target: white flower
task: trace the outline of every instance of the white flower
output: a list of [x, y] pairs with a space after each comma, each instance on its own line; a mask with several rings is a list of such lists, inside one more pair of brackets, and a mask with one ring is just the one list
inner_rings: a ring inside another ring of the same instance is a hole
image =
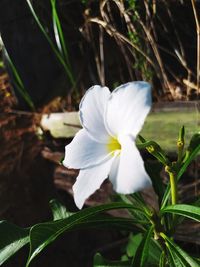
[[73, 187], [75, 203], [80, 210], [86, 199], [96, 191], [101, 185], [104, 180], [109, 177], [116, 192], [124, 194], [128, 194], [133, 193], [151, 185], [151, 181], [144, 168], [144, 163], [136, 146], [135, 141], [137, 135], [141, 129], [145, 119], [150, 110], [151, 104], [151, 86], [146, 82], [139, 81], [125, 84], [117, 88], [111, 93], [107, 87], [103, 87], [96, 85], [92, 87], [87, 91], [80, 104], [80, 120], [83, 127], [75, 136], [71, 143], [65, 147], [65, 157], [63, 163], [67, 168], [81, 169]]

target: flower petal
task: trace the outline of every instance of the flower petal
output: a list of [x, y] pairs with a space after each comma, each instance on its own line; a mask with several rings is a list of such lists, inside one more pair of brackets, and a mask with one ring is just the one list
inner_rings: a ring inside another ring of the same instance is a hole
[[104, 115], [110, 93], [109, 89], [106, 87], [102, 87], [98, 85], [95, 85], [88, 90], [82, 99], [81, 104], [80, 102], [79, 110], [80, 120], [82, 125], [89, 133], [94, 139], [98, 141], [105, 142], [107, 139], [108, 134], [104, 124]]
[[98, 189], [99, 189], [104, 180], [108, 177], [108, 174], [110, 171], [111, 166], [114, 159], [114, 156], [113, 158], [107, 161], [100, 165], [96, 166], [92, 168], [81, 170], [73, 187], [74, 195], [74, 200], [78, 208], [81, 209], [86, 199], [90, 196]]
[[143, 161], [133, 139], [129, 136], [120, 136], [120, 141], [122, 148], [120, 156], [116, 157], [112, 165], [111, 170], [109, 177], [111, 181], [116, 192], [124, 194], [128, 194], [136, 192], [141, 190], [147, 187], [151, 186], [151, 181], [148, 175], [145, 170]]
[[99, 164], [110, 158], [111, 158], [111, 152], [109, 155], [106, 145], [102, 143], [99, 143], [94, 140], [90, 137], [85, 129], [81, 129], [75, 136], [71, 143], [65, 147], [65, 157], [63, 161], [63, 165], [68, 168], [81, 169], [91, 167]]
[[129, 134], [133, 134], [136, 138], [136, 136], [141, 129], [145, 119], [147, 115], [150, 110], [151, 104], [151, 88], [150, 84], [146, 82], [139, 81], [137, 82], [131, 82], [120, 86], [113, 91], [109, 98], [108, 103], [105, 114], [105, 124], [111, 135], [116, 137], [120, 133]]

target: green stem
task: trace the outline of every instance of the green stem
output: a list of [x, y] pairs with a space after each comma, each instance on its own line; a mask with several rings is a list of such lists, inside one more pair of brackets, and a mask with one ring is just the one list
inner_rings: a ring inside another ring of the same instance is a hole
[[175, 205], [177, 202], [177, 184], [175, 174], [173, 172], [169, 172], [170, 181], [171, 191], [171, 197], [172, 205]]

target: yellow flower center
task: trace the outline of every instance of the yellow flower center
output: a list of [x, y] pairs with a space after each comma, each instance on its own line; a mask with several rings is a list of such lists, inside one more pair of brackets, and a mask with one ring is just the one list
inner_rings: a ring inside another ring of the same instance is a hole
[[117, 139], [112, 137], [110, 137], [107, 145], [108, 150], [109, 154], [111, 152], [113, 152], [117, 150], [121, 150], [121, 146]]

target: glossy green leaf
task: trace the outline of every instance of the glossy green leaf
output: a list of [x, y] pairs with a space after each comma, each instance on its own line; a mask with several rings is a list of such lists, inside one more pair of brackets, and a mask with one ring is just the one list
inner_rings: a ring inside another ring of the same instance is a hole
[[132, 266], [144, 267], [147, 261], [149, 253], [149, 244], [152, 237], [153, 227], [152, 225], [147, 232], [145, 234], [140, 244], [137, 249], [136, 253], [131, 265]]
[[200, 207], [196, 206], [189, 205], [185, 204], [175, 204], [177, 205], [168, 206], [162, 209], [161, 212], [162, 213], [172, 213], [176, 214], [189, 218], [193, 220], [200, 221]]
[[117, 217], [114, 217], [108, 214], [96, 214], [96, 215], [91, 217], [91, 218], [86, 219], [83, 221], [73, 225], [69, 230], [69, 231], [77, 229], [81, 229], [106, 227], [106, 229], [113, 228], [129, 231], [135, 232], [141, 229], [138, 228], [138, 224], [143, 223], [145, 223], [143, 221], [141, 222], [133, 219]]
[[29, 242], [29, 229], [24, 229], [17, 226], [6, 221], [0, 221], [0, 265], [1, 265], [19, 250]]
[[63, 205], [55, 199], [52, 199], [49, 203], [50, 206], [53, 214], [53, 217], [54, 221], [57, 220], [64, 219], [69, 217], [73, 214], [75, 213], [69, 212], [67, 211], [65, 206]]
[[[69, 231], [75, 228], [81, 227], [81, 224], [87, 224], [89, 219], [95, 219], [94, 216], [106, 211], [114, 209], [133, 209], [133, 206], [125, 203], [114, 203], [102, 205], [96, 207], [92, 207], [84, 209], [76, 213], [65, 219], [52, 222], [44, 223], [36, 225], [31, 228], [30, 235], [30, 252], [28, 261], [26, 266], [29, 266], [29, 264], [35, 256], [36, 256], [49, 244], [53, 241], [64, 232]], [[138, 211], [143, 212], [139, 208]]]
[[179, 267], [199, 267], [199, 263], [189, 255], [174, 242], [168, 237], [163, 233], [160, 233], [161, 236], [164, 240], [167, 248], [170, 255], [170, 262], [174, 264], [174, 266]]
[[93, 267], [130, 267], [130, 261], [110, 261], [105, 259], [100, 255], [102, 254], [97, 253], [94, 258], [93, 265]]

